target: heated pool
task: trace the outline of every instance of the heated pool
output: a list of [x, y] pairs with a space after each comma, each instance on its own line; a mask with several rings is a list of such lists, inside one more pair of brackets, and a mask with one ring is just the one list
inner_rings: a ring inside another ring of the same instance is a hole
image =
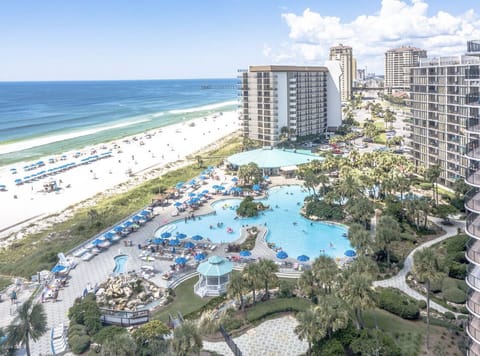
[[265, 225], [268, 229], [267, 241], [273, 243], [288, 253], [289, 257], [295, 258], [303, 254], [313, 258], [323, 254], [329, 255], [333, 257], [343, 257], [346, 250], [352, 249], [349, 241], [345, 236], [348, 230], [343, 226], [325, 222], [313, 222], [300, 215], [300, 211], [307, 193], [304, 188], [298, 185], [273, 187], [269, 191], [268, 197], [262, 200], [263, 204], [268, 205], [272, 209], [262, 212], [258, 217], [248, 218], [236, 218], [236, 210], [242, 199], [227, 199], [215, 202], [212, 206], [217, 213], [199, 217], [194, 220], [180, 220], [163, 227], [156, 232], [155, 236], [159, 237], [162, 231], [169, 230], [174, 236], [176, 232], [186, 234], [187, 236], [200, 235], [214, 242], [230, 242], [239, 238], [242, 226]]

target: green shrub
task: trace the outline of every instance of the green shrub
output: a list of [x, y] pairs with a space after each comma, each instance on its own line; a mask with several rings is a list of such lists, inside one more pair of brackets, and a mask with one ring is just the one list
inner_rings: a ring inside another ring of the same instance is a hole
[[436, 293], [441, 292], [442, 288], [442, 278], [437, 278], [431, 281], [430, 282], [430, 290], [432, 293]]
[[448, 311], [444, 313], [444, 317], [447, 319], [451, 320], [455, 320], [456, 319], [455, 315], [451, 312]]
[[461, 304], [465, 303], [466, 299], [466, 293], [461, 290], [457, 288], [450, 288], [452, 289], [447, 289], [442, 291], [442, 293], [445, 299], [446, 300], [450, 302], [458, 304]]
[[124, 328], [117, 326], [109, 326], [101, 329], [98, 333], [93, 336], [93, 341], [96, 343], [102, 344], [108, 339], [112, 338], [112, 339], [119, 335], [123, 334], [127, 334], [127, 330]]
[[419, 300], [417, 303], [418, 307], [423, 310], [426, 309], [427, 305], [427, 304], [425, 300]]
[[216, 307], [220, 304], [225, 301], [226, 297], [226, 295], [215, 297], [214, 297], [199, 309], [184, 315], [184, 319], [193, 320], [199, 318], [202, 313], [207, 310], [212, 309]]
[[225, 329], [226, 330], [230, 332], [231, 331], [241, 328], [244, 324], [244, 320], [237, 318], [231, 317], [227, 317], [222, 320], [222, 325]]
[[90, 344], [90, 338], [87, 334], [82, 336], [75, 336], [71, 338], [69, 338], [69, 341], [70, 347], [73, 353], [77, 354], [81, 354], [83, 353], [89, 348]]
[[248, 196], [242, 201], [236, 211], [237, 215], [238, 215], [242, 217], [254, 217], [258, 215], [258, 205], [257, 203], [253, 201], [253, 197]]
[[450, 238], [445, 242], [445, 246], [448, 253], [451, 254], [457, 252], [461, 252], [466, 250], [466, 244], [469, 238], [466, 234], [461, 234]]
[[455, 280], [456, 279], [448, 278], [444, 278], [442, 281], [442, 290], [451, 289], [457, 289], [457, 284]]
[[341, 206], [333, 204], [329, 204], [323, 201], [316, 200], [312, 200], [307, 203], [305, 208], [305, 212], [308, 217], [312, 215], [317, 217], [323, 220], [343, 220], [344, 216], [343, 210]]
[[252, 307], [247, 309], [247, 319], [250, 323], [264, 318], [267, 316], [282, 312], [292, 311], [295, 312], [305, 311], [311, 304], [308, 300], [300, 298], [276, 298], [278, 299], [267, 300], [269, 301], [258, 303]]
[[409, 319], [413, 320], [419, 318], [420, 312], [419, 308], [414, 300], [406, 297], [398, 291], [392, 288], [386, 288], [381, 290], [378, 294], [378, 299], [377, 303], [379, 307], [401, 317], [405, 319]]
[[459, 263], [454, 261], [450, 261], [450, 263], [448, 263], [448, 276], [454, 278], [459, 279], [463, 279], [466, 277], [467, 269], [467, 264]]
[[432, 188], [432, 184], [430, 183], [420, 183], [419, 186], [420, 189], [425, 190], [431, 190]]
[[80, 336], [82, 336], [86, 334], [86, 327], [83, 325], [78, 324], [74, 323], [71, 323], [68, 330], [68, 336], [69, 338], [75, 335]]

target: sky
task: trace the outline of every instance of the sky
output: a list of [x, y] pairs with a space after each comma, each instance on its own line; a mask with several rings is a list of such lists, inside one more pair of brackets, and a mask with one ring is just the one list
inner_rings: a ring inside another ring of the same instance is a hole
[[368, 72], [383, 74], [383, 57], [386, 50], [403, 45], [411, 45], [426, 49], [429, 56], [445, 56], [463, 54], [466, 50], [466, 40], [480, 38], [480, 2], [476, 0], [340, 0], [333, 1], [279, 0], [177, 0], [173, 1], [145, 0], [88, 0], [76, 1], [54, 0], [23, 0], [19, 1], [1, 1], [0, 9], [0, 81], [150, 79], [217, 78], [234, 78], [238, 70], [257, 64], [321, 65], [327, 60], [330, 46], [341, 43], [352, 46], [359, 68], [366, 68]]

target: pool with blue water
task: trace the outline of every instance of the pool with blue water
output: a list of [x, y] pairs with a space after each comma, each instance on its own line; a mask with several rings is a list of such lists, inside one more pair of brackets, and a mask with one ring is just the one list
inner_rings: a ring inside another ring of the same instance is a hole
[[156, 238], [166, 229], [172, 232], [173, 237], [176, 233], [183, 233], [190, 237], [198, 234], [216, 243], [233, 241], [239, 238], [242, 226], [265, 225], [268, 229], [266, 240], [273, 243], [288, 253], [289, 257], [296, 258], [300, 255], [304, 254], [312, 258], [325, 254], [335, 258], [344, 256], [346, 250], [352, 249], [349, 241], [346, 237], [347, 228], [339, 225], [326, 222], [315, 222], [307, 219], [300, 215], [300, 210], [303, 205], [304, 198], [308, 195], [304, 188], [298, 185], [272, 187], [268, 192], [268, 197], [262, 200], [264, 205], [268, 205], [271, 209], [261, 212], [259, 216], [251, 218], [236, 218], [236, 210], [242, 199], [224, 199], [211, 204], [217, 213], [199, 217], [194, 220], [179, 220], [156, 231]]
[[126, 264], [128, 257], [127, 255], [119, 255], [115, 257], [114, 258], [115, 266], [112, 273], [117, 274], [125, 273], [126, 271]]

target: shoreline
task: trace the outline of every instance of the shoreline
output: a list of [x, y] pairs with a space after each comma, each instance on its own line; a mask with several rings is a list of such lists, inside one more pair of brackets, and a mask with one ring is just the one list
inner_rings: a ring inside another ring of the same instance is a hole
[[[225, 113], [196, 118], [144, 132], [140, 135], [132, 135], [125, 138], [87, 147], [79, 151], [81, 155], [73, 159], [78, 149], [54, 156], [58, 161], [47, 164], [49, 157], [44, 159], [45, 167], [36, 168], [35, 172], [42, 170], [47, 171], [53, 167], [72, 161], [79, 163], [73, 168], [25, 184], [15, 185], [13, 181], [31, 172], [11, 173], [11, 169], [31, 162], [16, 163], [0, 167], [0, 184], [7, 184], [7, 191], [0, 191], [3, 203], [0, 212], [4, 218], [0, 222], [0, 238], [8, 237], [28, 225], [39, 221], [44, 217], [59, 214], [88, 200], [96, 195], [109, 191], [113, 193], [123, 191], [125, 183], [132, 181], [138, 183], [159, 175], [158, 169], [179, 165], [186, 157], [199, 152], [239, 130], [236, 110]], [[87, 164], [80, 164], [82, 159], [91, 156], [93, 152], [99, 153], [112, 152], [112, 156], [94, 161]], [[42, 186], [46, 183], [54, 179], [59, 190], [46, 192]]]

